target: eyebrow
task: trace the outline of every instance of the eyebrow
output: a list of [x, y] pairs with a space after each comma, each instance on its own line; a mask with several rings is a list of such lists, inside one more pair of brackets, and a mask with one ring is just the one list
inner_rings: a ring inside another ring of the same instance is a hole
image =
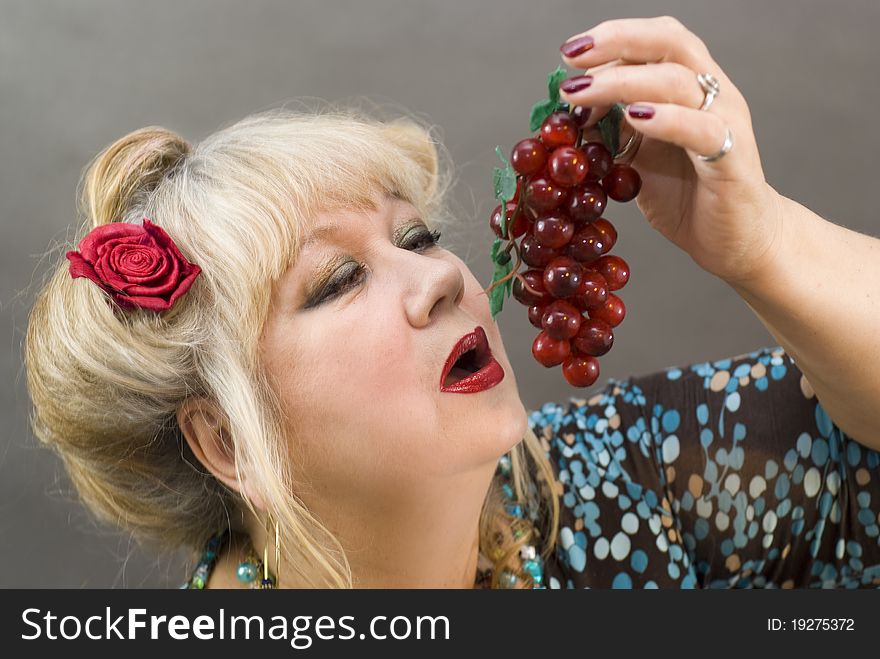
[[[344, 223], [335, 222], [318, 226], [306, 234], [305, 240], [301, 242], [298, 249], [297, 256], [304, 252], [306, 248], [313, 244], [323, 242], [327, 242], [328, 237], [342, 231], [346, 228]], [[391, 239], [396, 242], [403, 234], [408, 229], [413, 227], [415, 222], [420, 222], [424, 223], [420, 216], [417, 215], [404, 221], [404, 224], [395, 228]]]
[[319, 242], [326, 241], [327, 236], [338, 232], [341, 228], [341, 224], [337, 222], [319, 226], [308, 233], [306, 238], [301, 244], [299, 250], [301, 252], [310, 245]]

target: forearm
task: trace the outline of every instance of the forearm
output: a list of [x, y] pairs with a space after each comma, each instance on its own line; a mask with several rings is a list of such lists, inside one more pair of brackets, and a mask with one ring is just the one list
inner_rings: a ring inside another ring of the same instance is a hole
[[782, 219], [781, 240], [771, 265], [747, 282], [728, 283], [741, 296], [805, 375], [828, 415], [843, 432], [866, 446], [880, 450], [880, 240], [833, 224], [792, 200], [780, 195], [779, 200]]

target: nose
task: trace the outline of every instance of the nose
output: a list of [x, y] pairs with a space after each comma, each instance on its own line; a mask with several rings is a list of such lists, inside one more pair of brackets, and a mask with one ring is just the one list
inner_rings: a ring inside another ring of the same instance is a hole
[[417, 328], [429, 324], [436, 315], [442, 312], [442, 307], [446, 304], [448, 312], [459, 306], [464, 295], [465, 279], [460, 267], [450, 259], [441, 257], [431, 258], [413, 254], [419, 261], [411, 271], [412, 280], [406, 302], [406, 310], [410, 323]]

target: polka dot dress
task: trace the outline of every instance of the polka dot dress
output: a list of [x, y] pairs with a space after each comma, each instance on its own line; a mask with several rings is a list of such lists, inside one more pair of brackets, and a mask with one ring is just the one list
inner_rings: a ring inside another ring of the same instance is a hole
[[767, 347], [733, 358], [618, 380], [609, 379], [603, 391], [587, 400], [571, 398], [567, 404], [548, 403], [530, 413], [529, 421], [557, 472], [562, 492], [559, 543], [555, 559], [546, 563], [547, 588], [880, 588], [880, 455], [845, 435], [830, 419], [791, 357], [780, 347]]

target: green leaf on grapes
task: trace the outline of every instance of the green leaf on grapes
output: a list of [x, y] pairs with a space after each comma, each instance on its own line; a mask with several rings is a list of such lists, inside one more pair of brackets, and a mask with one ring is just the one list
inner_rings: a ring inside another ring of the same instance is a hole
[[546, 118], [560, 107], [559, 84], [569, 76], [567, 72], [562, 66], [558, 66], [555, 70], [548, 75], [548, 98], [535, 103], [531, 110], [529, 127], [531, 131], [537, 131]]
[[[491, 250], [491, 257], [494, 264], [494, 268], [492, 284], [506, 276], [512, 270], [512, 264], [509, 257], [505, 263], [500, 263], [501, 257], [508, 256], [504, 251], [499, 251], [502, 244], [502, 239], [496, 238], [493, 243]], [[490, 310], [493, 320], [498, 313], [502, 310], [505, 297], [510, 295], [510, 289], [511, 279], [501, 285], [497, 286], [488, 293], [489, 298]]]
[[501, 227], [502, 235], [507, 236], [507, 220], [506, 205], [508, 201], [512, 200], [516, 192], [517, 183], [516, 178], [516, 173], [512, 166], [506, 158], [500, 146], [496, 146], [496, 152], [505, 167], [495, 167], [493, 171], [493, 181], [495, 197], [499, 200], [503, 212], [502, 216]]
[[617, 155], [619, 148], [620, 127], [622, 122], [625, 105], [622, 103], [616, 103], [604, 117], [597, 122], [603, 142], [610, 152], [613, 159]]
[[500, 200], [502, 193], [502, 183], [503, 169], [499, 167], [493, 167], [493, 182], [494, 196]]
[[548, 75], [548, 82], [549, 100], [555, 104], [559, 103], [560, 96], [559, 87], [560, 83], [568, 77], [568, 73], [562, 66], [558, 66], [555, 70]]
[[492, 244], [491, 253], [491, 258], [494, 263], [502, 265], [504, 264], [503, 257], [505, 253], [500, 251], [502, 240], [501, 238], [496, 238]]
[[505, 166], [502, 168], [495, 168], [501, 170], [496, 180], [495, 195], [499, 200], [505, 202], [512, 200], [516, 192], [517, 181], [516, 180], [516, 173], [512, 166], [506, 158], [501, 150], [500, 146], [496, 146], [496, 152], [501, 159]]

